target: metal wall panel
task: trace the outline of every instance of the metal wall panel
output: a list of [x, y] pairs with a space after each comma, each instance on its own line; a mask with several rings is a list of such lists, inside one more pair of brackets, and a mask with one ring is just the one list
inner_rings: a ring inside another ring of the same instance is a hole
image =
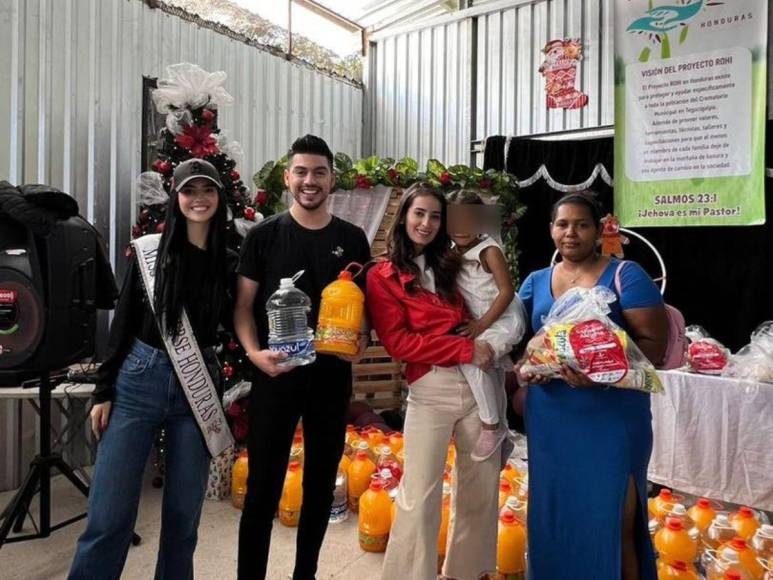
[[471, 46], [470, 39], [471, 21], [464, 20], [385, 38], [371, 45], [370, 65], [373, 69], [369, 79], [368, 100], [371, 111], [372, 154], [396, 158], [407, 156], [416, 158], [422, 167], [428, 159], [436, 158], [447, 164], [468, 162], [469, 154], [470, 128], [470, 64]]
[[[326, 139], [333, 150], [356, 156], [361, 154], [362, 89], [158, 10], [152, 10], [139, 0], [0, 0], [0, 178], [15, 183], [47, 183], [75, 196], [84, 216], [97, 226], [108, 242], [113, 266], [123, 273], [123, 253], [134, 218], [135, 180], [141, 169], [142, 76], [161, 77], [167, 65], [190, 60], [209, 71], [224, 70], [229, 76], [225, 87], [235, 98], [234, 105], [221, 111], [220, 128], [244, 147], [244, 157], [238, 169], [247, 180], [266, 161], [281, 156], [295, 137], [310, 131]], [[0, 403], [0, 490], [17, 485], [19, 460], [25, 464], [35, 446], [31, 440], [34, 422], [18, 426], [22, 410], [17, 403]]]
[[[515, 1], [501, 9], [502, 2], [497, 0], [498, 9], [440, 25], [379, 37], [371, 46], [369, 102], [373, 115], [372, 149], [376, 154], [393, 157], [408, 155], [418, 158], [421, 163], [434, 156], [446, 163], [468, 163], [470, 159], [470, 141], [497, 134], [523, 135], [611, 125], [614, 117], [613, 70], [612, 0], [557, 0]], [[578, 69], [578, 87], [590, 96], [590, 105], [579, 111], [547, 110], [542, 77], [538, 71], [543, 55], [541, 50], [550, 39], [580, 37], [584, 44], [584, 58]], [[472, 39], [473, 20], [477, 26], [477, 35]]]
[[[477, 111], [475, 139], [497, 134], [523, 135], [611, 125], [614, 119], [612, 10], [614, 0], [542, 0], [522, 3], [507, 9], [478, 16]], [[538, 70], [543, 58], [542, 49], [549, 40], [578, 37], [583, 41], [584, 57], [578, 68], [577, 87], [589, 96], [589, 106], [576, 111], [548, 110], [545, 103], [544, 82]]]

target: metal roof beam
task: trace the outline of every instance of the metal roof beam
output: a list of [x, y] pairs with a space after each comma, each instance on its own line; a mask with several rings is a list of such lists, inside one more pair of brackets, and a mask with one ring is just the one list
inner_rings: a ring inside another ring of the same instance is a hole
[[292, 0], [293, 3], [306, 9], [330, 21], [351, 32], [359, 32], [365, 28], [357, 23], [320, 4], [313, 0]]

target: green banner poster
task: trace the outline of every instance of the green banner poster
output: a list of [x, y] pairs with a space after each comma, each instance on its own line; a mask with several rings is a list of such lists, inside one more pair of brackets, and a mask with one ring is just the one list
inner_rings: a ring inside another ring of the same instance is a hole
[[624, 226], [665, 226], [752, 225], [765, 223], [764, 184], [768, 0], [618, 0], [615, 4], [615, 211]]

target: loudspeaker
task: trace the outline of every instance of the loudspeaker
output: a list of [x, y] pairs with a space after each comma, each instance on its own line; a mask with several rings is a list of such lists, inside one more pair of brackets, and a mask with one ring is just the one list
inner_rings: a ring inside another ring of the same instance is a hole
[[94, 230], [80, 216], [58, 221], [46, 237], [34, 235], [29, 229], [5, 216], [0, 215], [0, 383], [12, 384], [13, 371], [36, 373], [62, 368], [94, 354], [96, 322], [96, 270], [97, 242]]

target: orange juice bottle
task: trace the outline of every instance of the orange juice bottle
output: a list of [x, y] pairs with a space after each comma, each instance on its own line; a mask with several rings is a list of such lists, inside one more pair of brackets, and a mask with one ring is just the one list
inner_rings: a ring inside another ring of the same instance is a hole
[[455, 444], [452, 440], [448, 446], [447, 456], [446, 460], [446, 464], [452, 468], [455, 466], [456, 456], [456, 449]]
[[370, 447], [368, 443], [367, 439], [360, 439], [356, 444], [354, 448], [354, 455], [360, 452], [364, 452], [368, 457], [372, 461], [375, 463], [376, 457], [375, 453]]
[[376, 472], [376, 466], [364, 451], [359, 451], [350, 465], [348, 471], [348, 483], [349, 507], [352, 512], [357, 513], [359, 508], [359, 501], [360, 497], [368, 488], [370, 484], [372, 475]]
[[525, 525], [527, 524], [527, 503], [520, 501], [516, 496], [509, 496], [504, 505], [500, 510], [499, 515], [500, 517], [506, 513], [509, 512], [513, 513], [519, 521]]
[[510, 483], [513, 489], [513, 490], [517, 490], [520, 486], [522, 478], [521, 474], [515, 468], [511, 463], [507, 463], [504, 468], [501, 472], [501, 477]]
[[438, 568], [442, 567], [442, 564], [446, 554], [448, 529], [450, 517], [451, 487], [450, 480], [446, 477], [443, 483], [443, 490], [441, 508], [441, 522], [438, 540]]
[[738, 536], [748, 541], [753, 537], [757, 530], [761, 525], [752, 509], [744, 506], [740, 508], [737, 512], [731, 513], [729, 518], [732, 526]]
[[706, 567], [706, 576], [707, 580], [753, 580], [751, 575], [742, 567], [737, 553], [732, 550], [725, 550], [716, 553], [716, 556], [710, 561]]
[[734, 551], [738, 556], [739, 563], [741, 568], [745, 569], [750, 576], [755, 579], [761, 579], [765, 571], [761, 563], [757, 561], [757, 554], [747, 543], [744, 539], [737, 537], [722, 545], [718, 550], [718, 554], [726, 554], [728, 550]]
[[354, 453], [354, 448], [356, 444], [360, 439], [360, 437], [356, 430], [355, 426], [351, 425], [347, 425], [345, 437], [345, 443], [344, 452], [346, 455], [351, 457]]
[[282, 493], [279, 503], [279, 521], [286, 526], [293, 527], [298, 526], [302, 501], [302, 489], [303, 471], [300, 463], [295, 460], [289, 463]]
[[370, 552], [385, 552], [391, 525], [391, 507], [392, 503], [387, 493], [383, 488], [381, 480], [377, 478], [373, 478], [368, 488], [361, 496], [359, 502], [359, 543], [362, 550]]
[[520, 579], [525, 577], [526, 529], [513, 513], [508, 512], [502, 515], [499, 522], [497, 548], [497, 572], [508, 579]]
[[688, 515], [693, 521], [696, 527], [702, 535], [706, 534], [710, 525], [716, 516], [716, 512], [712, 506], [710, 500], [701, 497], [688, 511]]
[[379, 428], [375, 427], [371, 427], [363, 432], [364, 438], [373, 452], [376, 453], [378, 449], [384, 442], [386, 438], [385, 434]]
[[753, 548], [758, 554], [758, 555], [763, 561], [773, 557], [773, 525], [765, 524], [758, 529], [752, 539], [751, 544]]
[[669, 512], [675, 503], [678, 503], [679, 499], [678, 496], [674, 495], [670, 489], [664, 488], [660, 490], [659, 495], [653, 498], [648, 501], [648, 510], [651, 516], [663, 523]]
[[501, 510], [508, 498], [513, 494], [513, 490], [511, 484], [507, 480], [503, 481], [500, 481], [499, 491], [499, 495], [498, 508]]
[[296, 461], [303, 465], [304, 452], [304, 448], [303, 439], [302, 435], [296, 434], [293, 439], [290, 452], [290, 462]]
[[698, 573], [692, 565], [680, 560], [669, 562], [658, 562], [658, 580], [698, 580], [699, 578]]
[[353, 281], [353, 274], [347, 270], [353, 263], [347, 266], [339, 275], [337, 280], [328, 285], [322, 292], [320, 308], [315, 337], [315, 349], [317, 353], [355, 355], [359, 349], [359, 336], [364, 310], [365, 296], [358, 286]]
[[388, 440], [389, 439], [388, 443], [395, 454], [399, 453], [403, 449], [404, 443], [404, 435], [400, 432], [396, 431], [389, 434]]
[[247, 489], [248, 467], [248, 455], [247, 450], [242, 450], [239, 454], [234, 464], [232, 471], [232, 480], [231, 484], [232, 504], [238, 509], [243, 509]]
[[709, 527], [703, 539], [704, 544], [710, 549], [717, 550], [719, 546], [731, 540], [736, 534], [730, 522], [727, 514], [723, 513], [718, 513]]
[[345, 473], [348, 473], [348, 469], [351, 463], [351, 459], [345, 454], [343, 454], [339, 463], [339, 470], [340, 470]]
[[655, 534], [655, 548], [659, 554], [660, 558], [666, 562], [672, 562], [678, 560], [691, 564], [695, 561], [698, 553], [698, 542], [689, 536], [687, 531], [684, 528], [682, 522], [677, 519], [667, 518], [666, 525]]

